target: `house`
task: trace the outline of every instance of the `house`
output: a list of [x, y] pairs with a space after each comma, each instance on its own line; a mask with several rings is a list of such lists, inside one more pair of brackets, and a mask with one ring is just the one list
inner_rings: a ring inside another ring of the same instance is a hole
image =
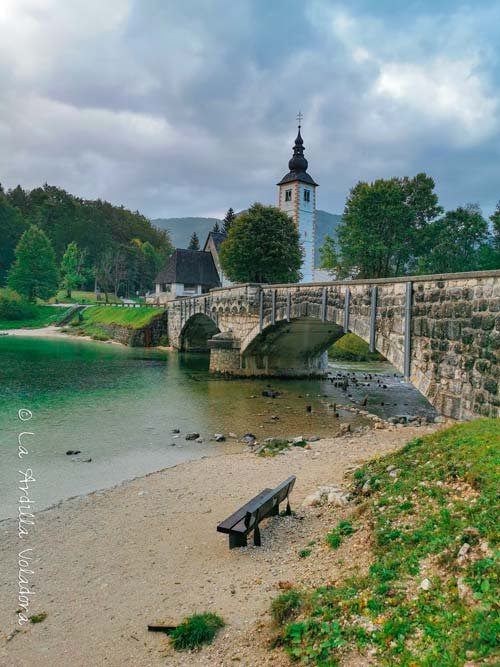
[[221, 281], [211, 252], [180, 249], [176, 249], [156, 277], [155, 282], [155, 295], [147, 299], [148, 302], [161, 304], [177, 298], [198, 295], [208, 292], [211, 288], [221, 287]]
[[223, 231], [215, 232], [217, 231], [210, 231], [204, 244], [203, 251], [211, 253], [219, 276], [222, 287], [226, 287], [232, 284], [226, 277], [223, 272], [220, 261], [219, 254], [221, 244], [226, 238], [226, 233]]

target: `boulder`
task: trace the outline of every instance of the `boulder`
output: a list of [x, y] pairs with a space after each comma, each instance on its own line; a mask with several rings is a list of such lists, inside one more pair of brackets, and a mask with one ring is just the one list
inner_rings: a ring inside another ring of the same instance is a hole
[[214, 434], [214, 436], [215, 442], [224, 442], [226, 439], [224, 435], [219, 433]]
[[200, 436], [200, 434], [198, 433], [193, 432], [191, 433], [187, 433], [185, 437], [185, 440], [197, 440]]

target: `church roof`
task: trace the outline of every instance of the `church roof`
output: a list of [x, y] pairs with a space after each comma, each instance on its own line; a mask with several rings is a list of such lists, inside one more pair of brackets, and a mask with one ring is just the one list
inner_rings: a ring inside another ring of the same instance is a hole
[[299, 124], [298, 133], [293, 148], [293, 155], [289, 162], [289, 173], [285, 175], [277, 185], [289, 183], [296, 181], [300, 181], [314, 186], [318, 185], [307, 172], [308, 162], [304, 155], [304, 143], [300, 131], [301, 127]]
[[156, 277], [155, 283], [176, 283], [201, 285], [207, 287], [216, 287], [220, 286], [220, 279], [214, 262], [211, 253], [203, 251], [197, 251], [182, 249], [176, 249]]
[[205, 243], [203, 249], [205, 251], [206, 251], [211, 237], [213, 239], [214, 245], [218, 253], [221, 243], [226, 240], [227, 236], [225, 232], [218, 232], [210, 231], [208, 235]]

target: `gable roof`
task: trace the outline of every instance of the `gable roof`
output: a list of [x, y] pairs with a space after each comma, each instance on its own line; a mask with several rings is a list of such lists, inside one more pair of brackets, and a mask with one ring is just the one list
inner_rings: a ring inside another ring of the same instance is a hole
[[158, 274], [155, 279], [155, 283], [171, 283], [194, 284], [210, 287], [215, 287], [220, 286], [220, 279], [213, 260], [211, 253], [203, 251], [197, 251], [181, 249], [176, 249], [166, 263], [162, 270]]
[[211, 237], [213, 239], [214, 245], [218, 253], [221, 243], [226, 240], [227, 236], [225, 232], [218, 232], [210, 231], [205, 242], [203, 250], [206, 251]]

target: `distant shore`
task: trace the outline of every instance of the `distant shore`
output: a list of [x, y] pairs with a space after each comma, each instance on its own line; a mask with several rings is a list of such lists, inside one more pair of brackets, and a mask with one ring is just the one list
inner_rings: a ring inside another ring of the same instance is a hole
[[[344, 473], [360, 462], [397, 449], [413, 437], [423, 435], [439, 426], [389, 428], [316, 441], [310, 449], [294, 448], [288, 453], [267, 459], [248, 452], [209, 457], [184, 463], [134, 480], [108, 490], [65, 501], [36, 515], [33, 544], [34, 552], [31, 580], [36, 594], [32, 613], [48, 613], [43, 623], [29, 625], [16, 634], [17, 575], [14, 567], [19, 547], [15, 521], [2, 522], [0, 597], [0, 663], [23, 667], [37, 663], [60, 667], [83, 667], [92, 664], [148, 666], [161, 665], [233, 665], [235, 655], [239, 665], [285, 665], [289, 662], [279, 653], [270, 661], [264, 641], [254, 641], [281, 580], [318, 584], [336, 573], [331, 550], [324, 547], [324, 513], [317, 508], [301, 508], [304, 498], [322, 484], [342, 485]], [[276, 518], [262, 529], [263, 547], [229, 550], [226, 537], [216, 532], [216, 524], [263, 488], [273, 486], [292, 474], [298, 476], [291, 502], [300, 517]], [[173, 653], [165, 636], [146, 632], [148, 623], [160, 620], [179, 619], [195, 611], [214, 611], [224, 617], [228, 625], [213, 645], [196, 654]], [[302, 561], [297, 552], [316, 539], [315, 557]]]

